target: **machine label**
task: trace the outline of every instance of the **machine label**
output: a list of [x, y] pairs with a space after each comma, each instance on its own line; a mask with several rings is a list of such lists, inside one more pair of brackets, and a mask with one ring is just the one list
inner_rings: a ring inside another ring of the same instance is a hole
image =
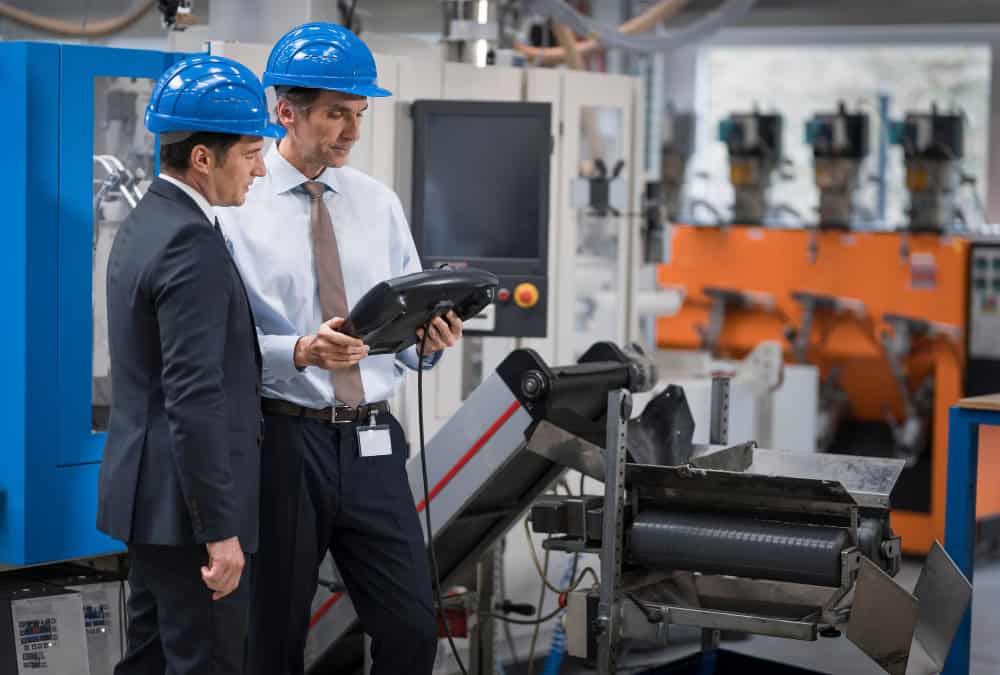
[[73, 594], [12, 600], [10, 604], [15, 634], [15, 648], [17, 656], [18, 675], [59, 675], [84, 672], [89, 672], [89, 661], [85, 633], [83, 608], [80, 594]]
[[933, 254], [925, 253], [913, 253], [910, 257], [910, 261], [911, 289], [933, 289], [937, 287], [937, 266], [936, 259]]

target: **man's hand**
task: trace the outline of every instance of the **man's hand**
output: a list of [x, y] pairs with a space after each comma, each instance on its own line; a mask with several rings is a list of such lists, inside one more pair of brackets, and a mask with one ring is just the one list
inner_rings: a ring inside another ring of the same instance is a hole
[[[458, 316], [452, 310], [446, 315], [447, 321], [440, 317], [436, 318], [431, 322], [422, 356], [428, 356], [458, 343], [462, 335], [462, 323]], [[417, 333], [417, 350], [419, 355], [424, 332], [423, 328], [418, 328]]]
[[344, 318], [336, 317], [322, 324], [315, 335], [302, 337], [297, 341], [294, 352], [294, 364], [299, 369], [309, 366], [314, 366], [329, 370], [348, 368], [355, 365], [368, 355], [370, 348], [357, 338], [351, 337], [338, 331], [344, 322]]
[[202, 566], [201, 571], [203, 580], [208, 588], [213, 591], [213, 600], [219, 600], [232, 592], [238, 587], [245, 560], [238, 538], [233, 537], [222, 541], [206, 543], [209, 558], [207, 566]]

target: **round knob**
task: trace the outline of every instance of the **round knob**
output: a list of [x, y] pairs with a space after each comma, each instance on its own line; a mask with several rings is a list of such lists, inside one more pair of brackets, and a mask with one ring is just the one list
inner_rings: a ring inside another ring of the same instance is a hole
[[530, 308], [536, 305], [539, 299], [539, 292], [536, 286], [533, 284], [525, 282], [520, 284], [515, 288], [514, 295], [514, 299], [517, 306], [525, 309]]

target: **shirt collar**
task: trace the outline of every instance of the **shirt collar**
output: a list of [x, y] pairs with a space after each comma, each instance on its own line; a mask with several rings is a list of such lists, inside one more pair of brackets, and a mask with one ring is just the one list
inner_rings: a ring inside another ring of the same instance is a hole
[[159, 177], [177, 187], [190, 197], [201, 210], [204, 214], [210, 223], [214, 225], [216, 217], [215, 211], [208, 201], [200, 191], [184, 182], [174, 177], [161, 172]]
[[[278, 152], [278, 142], [272, 144], [265, 157], [265, 163], [269, 178], [275, 194], [280, 194], [294, 189], [310, 179], [305, 176]], [[335, 192], [339, 192], [337, 177], [337, 168], [327, 167], [320, 175], [313, 180], [320, 181]]]

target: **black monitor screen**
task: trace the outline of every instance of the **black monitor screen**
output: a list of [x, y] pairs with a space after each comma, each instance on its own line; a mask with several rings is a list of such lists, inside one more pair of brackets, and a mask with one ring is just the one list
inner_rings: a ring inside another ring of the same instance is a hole
[[415, 131], [417, 138], [414, 149], [414, 231], [420, 253], [425, 258], [466, 259], [509, 259], [538, 260], [544, 258], [547, 238], [549, 165], [551, 141], [549, 108], [547, 104], [515, 103], [422, 101], [414, 104]]

